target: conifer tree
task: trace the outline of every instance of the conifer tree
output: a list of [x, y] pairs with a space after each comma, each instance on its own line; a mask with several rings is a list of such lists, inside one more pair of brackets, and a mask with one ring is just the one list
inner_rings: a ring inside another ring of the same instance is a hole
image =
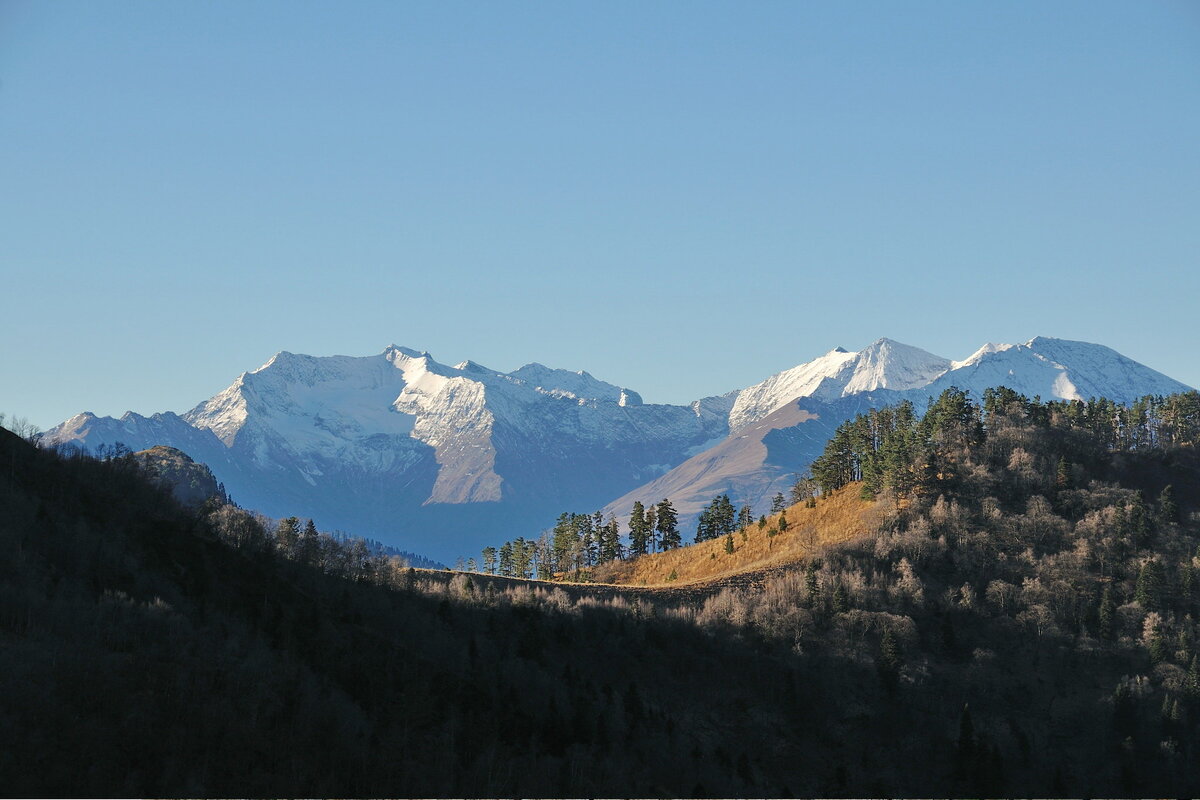
[[834, 613], [842, 613], [849, 610], [849, 594], [844, 584], [839, 581], [836, 585], [833, 593], [832, 606]]
[[1129, 512], [1128, 523], [1130, 537], [1135, 547], [1140, 549], [1148, 545], [1152, 534], [1145, 503], [1139, 495], [1135, 500]]
[[1160, 563], [1152, 559], [1145, 562], [1140, 569], [1137, 580], [1134, 598], [1142, 607], [1148, 610], [1157, 610], [1161, 604], [1163, 588], [1163, 581]]
[[657, 548], [659, 536], [656, 525], [658, 520], [656, 519], [657, 513], [656, 506], [652, 503], [645, 507], [645, 512], [644, 516], [648, 543], [648, 548], [650, 552], [657, 552]]
[[599, 533], [594, 529], [591, 516], [582, 515], [583, 530], [581, 541], [581, 553], [584, 566], [590, 567], [598, 564], [599, 550]]
[[1200, 666], [1198, 666], [1197, 656], [1193, 655], [1190, 661], [1189, 667], [1185, 677], [1183, 688], [1186, 697], [1195, 702], [1200, 700]]
[[1152, 663], [1157, 664], [1164, 662], [1167, 658], [1167, 641], [1163, 633], [1161, 625], [1154, 627], [1147, 643], [1147, 649]]
[[1106, 585], [1103, 592], [1099, 608], [1098, 616], [1099, 620], [1098, 623], [1099, 627], [1098, 632], [1101, 638], [1105, 639], [1109, 639], [1113, 638], [1116, 604], [1114, 600], [1111, 585]]
[[664, 498], [657, 506], [656, 521], [656, 527], [659, 533], [662, 550], [668, 550], [676, 548], [681, 545], [680, 533], [678, 529], [677, 512], [668, 499]]
[[1070, 472], [1068, 463], [1064, 457], [1060, 457], [1057, 464], [1055, 484], [1057, 489], [1062, 489], [1069, 488], [1070, 484]]
[[771, 511], [772, 514], [778, 513], [784, 510], [785, 506], [785, 499], [783, 494], [779, 491], [772, 500]]
[[816, 573], [817, 569], [815, 561], [810, 560], [806, 566], [805, 575], [805, 603], [810, 607], [814, 606], [819, 598], [819, 585]]
[[634, 557], [646, 554], [649, 540], [649, 535], [643, 503], [635, 500], [629, 522], [630, 536], [630, 555]]
[[614, 515], [610, 515], [609, 519], [601, 526], [599, 556], [601, 563], [622, 559], [624, 555], [621, 542], [619, 524]]
[[697, 524], [697, 528], [694, 541], [698, 543], [714, 538], [716, 528], [712, 503], [703, 508], [698, 518]]
[[1173, 485], [1166, 485], [1158, 497], [1159, 517], [1160, 521], [1164, 524], [1174, 524], [1180, 521], [1178, 506], [1174, 498]]
[[319, 535], [313, 520], [309, 517], [300, 533], [297, 544], [297, 559], [303, 563], [310, 564], [316, 564], [319, 559], [320, 548]]
[[737, 523], [739, 531], [744, 535], [753, 522], [753, 518], [751, 506], [747, 504], [742, 506], [738, 514], [738, 519]]
[[715, 528], [714, 535], [718, 536], [730, 533], [735, 529], [736, 521], [736, 511], [727, 493], [715, 498], [713, 503]]

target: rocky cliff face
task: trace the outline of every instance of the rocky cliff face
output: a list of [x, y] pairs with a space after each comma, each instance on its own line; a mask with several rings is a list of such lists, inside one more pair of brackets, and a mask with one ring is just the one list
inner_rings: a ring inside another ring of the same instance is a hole
[[224, 491], [209, 468], [205, 464], [198, 463], [176, 448], [160, 445], [132, 454], [138, 463], [158, 484], [170, 489], [174, 497], [184, 505], [196, 507], [211, 499], [222, 501], [226, 499]]

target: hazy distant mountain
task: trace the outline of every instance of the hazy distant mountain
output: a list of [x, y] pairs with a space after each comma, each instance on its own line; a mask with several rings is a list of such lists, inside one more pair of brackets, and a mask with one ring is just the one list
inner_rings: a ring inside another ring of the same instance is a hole
[[687, 517], [717, 493], [729, 492], [736, 502], [760, 505], [818, 454], [836, 424], [866, 408], [908, 397], [919, 405], [951, 384], [979, 393], [988, 386], [1007, 385], [1033, 397], [1074, 399], [1102, 395], [1119, 401], [1188, 389], [1184, 385], [1099, 345], [1041, 338], [1020, 345], [988, 345], [958, 363], [885, 338], [856, 353], [838, 349], [744, 389], [682, 406], [645, 404], [636, 392], [575, 372], [531, 364], [506, 374], [466, 361], [450, 368], [427, 354], [394, 345], [371, 357], [314, 357], [283, 352], [183, 416], [168, 412], [145, 417], [129, 412], [119, 419], [83, 413], [46, 432], [45, 443], [95, 448], [120, 442], [136, 450], [166, 444], [209, 466], [235, 501], [273, 516], [312, 516], [321, 528], [337, 528], [447, 560], [515, 535], [533, 535], [563, 510], [584, 511], [602, 506], [622, 515], [634, 499], [672, 498]]

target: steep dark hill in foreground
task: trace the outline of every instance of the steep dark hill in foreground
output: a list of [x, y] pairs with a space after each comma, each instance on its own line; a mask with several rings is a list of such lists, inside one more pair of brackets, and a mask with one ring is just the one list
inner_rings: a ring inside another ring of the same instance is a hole
[[336, 547], [285, 520], [273, 531], [233, 506], [185, 510], [126, 457], [103, 462], [39, 451], [0, 430], [0, 649], [0, 781], [14, 795], [225, 795], [526, 796], [1065, 795], [1197, 794], [1200, 711], [1196, 498], [1200, 496], [1200, 459], [1185, 402], [1126, 417], [1156, 436], [1111, 443], [1085, 414], [1011, 399], [987, 408], [935, 406], [936, 425], [913, 431], [916, 457], [877, 464], [859, 446], [893, 439], [850, 437], [847, 485], [887, 501], [894, 481], [906, 495], [875, 528], [755, 587], [698, 593], [588, 591], [459, 575], [428, 579], [351, 543]]

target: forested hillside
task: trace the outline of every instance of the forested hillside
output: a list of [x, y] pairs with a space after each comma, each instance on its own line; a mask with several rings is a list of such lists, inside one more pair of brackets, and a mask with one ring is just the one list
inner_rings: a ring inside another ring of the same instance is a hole
[[12, 794], [692, 795], [1197, 794], [1200, 750], [1199, 581], [1200, 407], [1195, 393], [1135, 404], [1038, 403], [1001, 390], [982, 400], [948, 390], [920, 421], [901, 408], [873, 412], [844, 426], [813, 470], [821, 505], [856, 492], [886, 510], [873, 528], [751, 588], [615, 593], [408, 569], [359, 545], [337, 543], [292, 519], [273, 527], [230, 505], [187, 510], [149, 482], [132, 460], [59, 456], [0, 431], [0, 583], [0, 779]]

